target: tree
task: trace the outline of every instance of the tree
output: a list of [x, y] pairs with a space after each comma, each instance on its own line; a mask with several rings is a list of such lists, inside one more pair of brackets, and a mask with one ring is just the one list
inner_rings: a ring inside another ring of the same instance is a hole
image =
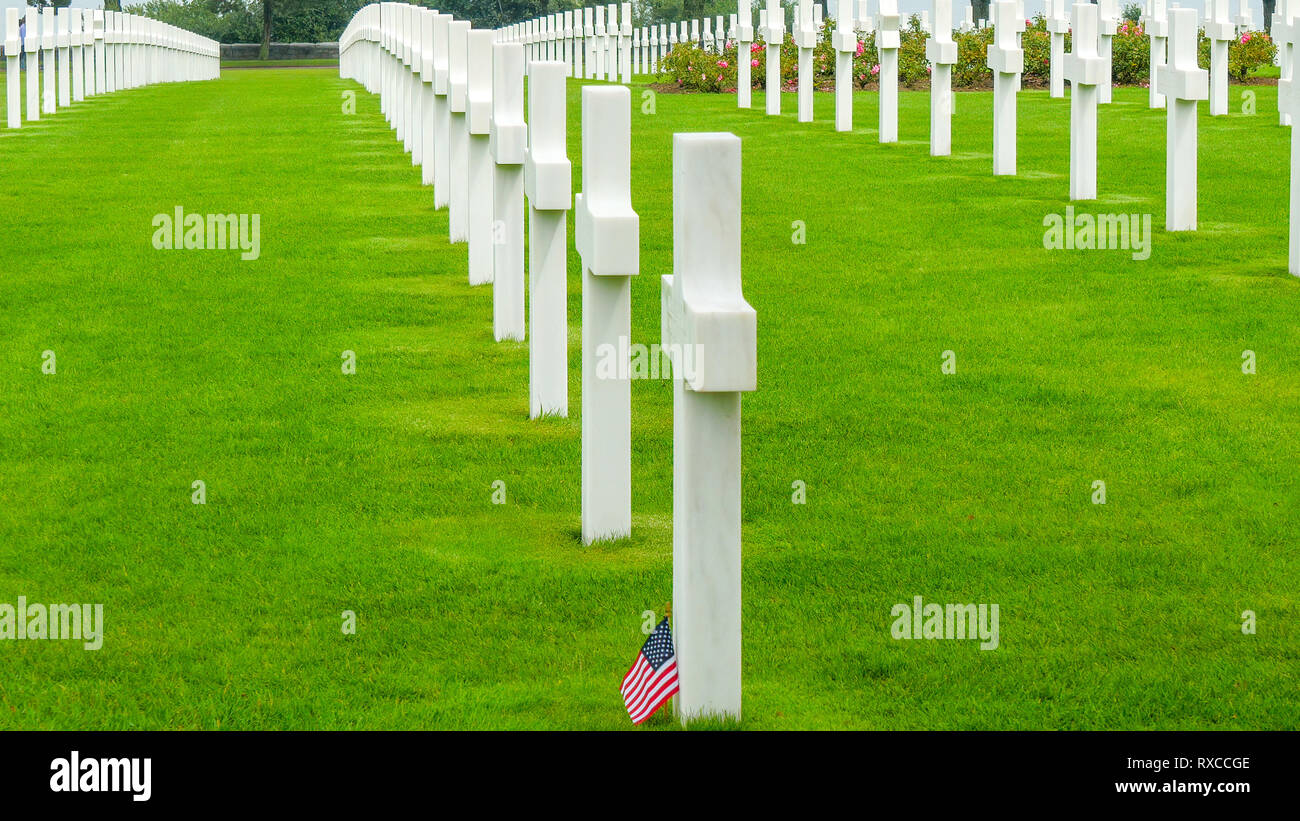
[[1276, 6], [1276, 0], [1262, 0], [1262, 5], [1264, 30], [1271, 35], [1271, 25]]
[[975, 22], [982, 20], [988, 21], [990, 17], [989, 13], [990, 9], [990, 0], [972, 0], [972, 16]]
[[263, 10], [262, 20], [263, 24], [262, 36], [262, 40], [259, 52], [259, 59], [264, 60], [269, 59], [269, 47], [271, 39], [271, 33], [273, 14], [273, 0], [262, 0]]

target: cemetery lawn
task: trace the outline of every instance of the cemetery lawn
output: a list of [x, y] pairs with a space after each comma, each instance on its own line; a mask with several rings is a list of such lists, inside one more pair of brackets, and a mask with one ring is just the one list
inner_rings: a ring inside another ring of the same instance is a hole
[[[671, 386], [666, 380], [633, 383], [633, 539], [583, 548], [579, 535], [580, 261], [569, 254], [571, 419], [527, 420], [527, 346], [492, 341], [490, 288], [467, 286], [465, 246], [447, 245], [447, 222], [379, 114], [378, 101], [330, 70], [232, 72], [217, 82], [155, 86], [99, 97], [0, 138], [12, 184], [0, 196], [5, 255], [0, 320], [0, 603], [103, 603], [105, 638], [98, 652], [69, 641], [0, 641], [0, 728], [629, 728], [617, 690], [642, 641], [642, 618], [671, 597]], [[633, 283], [633, 342], [659, 342], [659, 276], [672, 269], [671, 133], [727, 129], [744, 138], [744, 292], [759, 314], [759, 389], [744, 398], [744, 728], [1248, 729], [1300, 727], [1300, 488], [1300, 281], [1286, 274], [1288, 132], [1277, 125], [1275, 88], [1256, 85], [1258, 114], [1200, 118], [1200, 231], [1164, 233], [1164, 113], [1146, 110], [1144, 89], [1119, 89], [1100, 115], [1099, 199], [1079, 211], [1153, 214], [1152, 252], [1044, 250], [1044, 217], [1068, 206], [1068, 101], [1021, 93], [1018, 177], [991, 177], [991, 94], [957, 95], [952, 158], [928, 157], [928, 95], [900, 93], [900, 144], [876, 143], [876, 95], [858, 94], [855, 132], [834, 133], [832, 97], [818, 94], [816, 123], [795, 123], [793, 94], [780, 120], [736, 108], [733, 96], [659, 95], [652, 115], [633, 89], [633, 203], [641, 218], [641, 274]], [[242, 262], [238, 251], [154, 250], [152, 220], [180, 205], [187, 213], [260, 214], [260, 258]], [[1001, 643], [893, 640], [891, 608], [916, 596], [928, 603], [998, 603]], [[579, 85], [568, 99], [575, 191], [580, 190]], [[356, 352], [356, 375], [342, 374], [342, 352]], [[56, 353], [57, 374], [42, 374], [43, 351]], [[806, 483], [807, 504], [792, 505], [793, 482]], [[343, 611], [356, 612], [356, 635], [342, 633]], [[192, 504], [194, 481], [206, 483], [206, 505]], [[1254, 351], [1258, 373], [1242, 374], [1245, 350]], [[941, 373], [944, 351], [955, 352], [956, 374]], [[1242, 634], [1246, 610], [1257, 615], [1257, 633]], [[355, 115], [342, 112], [347, 90], [357, 91]], [[645, 727], [676, 727], [665, 710]], [[499, 479], [507, 504], [491, 503]]]

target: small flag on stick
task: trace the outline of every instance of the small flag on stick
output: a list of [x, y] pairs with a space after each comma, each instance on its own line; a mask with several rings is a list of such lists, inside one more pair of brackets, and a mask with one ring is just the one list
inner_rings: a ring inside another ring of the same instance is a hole
[[635, 725], [642, 723], [671, 697], [678, 692], [678, 682], [675, 655], [669, 620], [666, 616], [650, 635], [631, 668], [623, 679], [621, 690], [629, 716]]

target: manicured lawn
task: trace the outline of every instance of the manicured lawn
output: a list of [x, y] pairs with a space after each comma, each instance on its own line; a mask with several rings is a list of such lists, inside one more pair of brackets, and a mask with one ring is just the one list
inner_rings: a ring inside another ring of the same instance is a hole
[[[0, 138], [11, 184], [0, 195], [5, 260], [0, 321], [0, 602], [103, 602], [104, 649], [88, 653], [72, 642], [0, 641], [0, 728], [628, 728], [617, 686], [642, 641], [641, 614], [671, 597], [671, 384], [633, 383], [633, 539], [584, 549], [579, 530], [579, 261], [570, 253], [570, 420], [528, 421], [527, 346], [492, 341], [490, 287], [467, 286], [465, 247], [447, 244], [447, 222], [379, 114], [378, 101], [329, 70], [232, 72], [217, 82], [144, 88], [97, 98]], [[1164, 112], [1147, 111], [1145, 89], [1119, 89], [1100, 117], [1099, 199], [1079, 211], [1151, 213], [1155, 227], [1150, 260], [1121, 251], [1045, 251], [1043, 219], [1068, 205], [1068, 100], [1021, 94], [1019, 176], [991, 177], [991, 94], [958, 94], [951, 158], [928, 157], [928, 95], [901, 94], [900, 145], [875, 142], [876, 95], [858, 94], [856, 132], [832, 131], [833, 99], [818, 95], [816, 123], [796, 124], [792, 94], [780, 120], [735, 108], [734, 98], [659, 94], [650, 115], [633, 89], [633, 202], [641, 218], [641, 275], [633, 283], [633, 342], [659, 342], [659, 276], [672, 269], [671, 133], [727, 129], [744, 138], [745, 292], [759, 314], [759, 390], [744, 399], [745, 728], [1298, 728], [1300, 639], [1300, 281], [1285, 274], [1289, 131], [1277, 125], [1275, 88], [1258, 86], [1258, 114], [1200, 119], [1200, 231], [1164, 233]], [[894, 641], [889, 609], [918, 595], [937, 603], [999, 603], [1000, 648], [982, 652], [974, 641]], [[180, 205], [189, 213], [260, 213], [261, 258], [242, 262], [237, 251], [155, 251], [152, 219]], [[568, 98], [575, 190], [580, 190], [579, 85]], [[1257, 613], [1258, 634], [1241, 634], [1242, 611]], [[342, 611], [358, 614], [356, 635], [341, 633]], [[44, 350], [57, 353], [57, 375], [41, 374]], [[357, 352], [356, 375], [340, 372], [343, 351]], [[206, 482], [207, 505], [191, 504], [193, 481]], [[807, 483], [807, 505], [790, 503], [795, 480]], [[505, 482], [508, 504], [491, 504], [493, 481]], [[1258, 374], [1241, 373], [1245, 349], [1257, 354]], [[1092, 505], [1093, 481], [1106, 482], [1107, 504]], [[357, 91], [357, 114], [343, 114], [344, 91]], [[794, 220], [806, 224], [807, 244], [792, 243]], [[675, 727], [665, 712], [646, 726]], [[950, 349], [958, 372], [940, 373]]]

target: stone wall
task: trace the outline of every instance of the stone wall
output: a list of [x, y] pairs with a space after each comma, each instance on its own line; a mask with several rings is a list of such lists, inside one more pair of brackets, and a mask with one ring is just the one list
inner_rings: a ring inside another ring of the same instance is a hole
[[[269, 59], [278, 60], [339, 59], [339, 47], [337, 41], [327, 43], [271, 43], [269, 47]], [[243, 60], [254, 60], [259, 58], [260, 44], [221, 44], [220, 51], [222, 61]]]

